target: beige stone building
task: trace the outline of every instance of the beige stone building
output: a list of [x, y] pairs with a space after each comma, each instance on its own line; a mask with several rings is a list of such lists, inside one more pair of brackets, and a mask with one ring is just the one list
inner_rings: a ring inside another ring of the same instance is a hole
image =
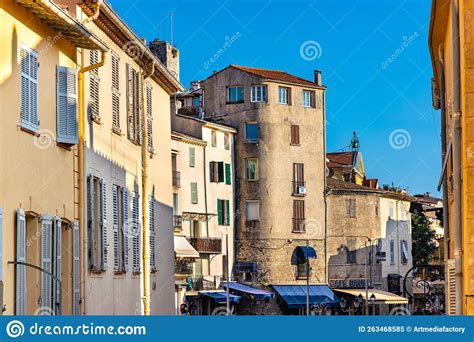
[[[279, 71], [230, 65], [199, 83], [193, 93], [193, 98], [201, 97], [203, 110], [184, 108], [177, 109], [184, 115], [199, 116], [209, 121], [233, 127], [238, 131], [235, 144], [236, 204], [234, 214], [236, 225], [236, 258], [233, 269], [234, 280], [250, 282], [260, 286], [306, 284], [306, 261], [297, 256], [298, 247], [306, 248], [306, 242], [319, 256], [311, 260], [310, 282], [314, 284], [325, 283], [325, 224], [324, 181], [325, 177], [324, 100], [325, 88], [322, 84], [320, 71], [315, 71], [315, 81], [310, 81]], [[193, 103], [191, 99], [184, 100]]]

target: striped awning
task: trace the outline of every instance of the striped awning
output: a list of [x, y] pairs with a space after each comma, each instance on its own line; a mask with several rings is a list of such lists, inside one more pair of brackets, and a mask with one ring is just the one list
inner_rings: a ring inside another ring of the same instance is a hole
[[[408, 304], [408, 299], [389, 292], [373, 289], [368, 289], [368, 296], [369, 302], [372, 295], [376, 296], [375, 297], [375, 304]], [[365, 289], [332, 289], [336, 292], [349, 294], [355, 297], [361, 296], [364, 300], [366, 297], [366, 293]]]

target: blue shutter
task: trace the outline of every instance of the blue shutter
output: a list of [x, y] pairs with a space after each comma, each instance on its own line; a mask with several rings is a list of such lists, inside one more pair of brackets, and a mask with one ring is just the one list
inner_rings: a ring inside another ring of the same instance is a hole
[[105, 271], [107, 270], [108, 256], [108, 248], [107, 227], [108, 229], [107, 222], [107, 192], [106, 181], [103, 179], [100, 180], [101, 188], [101, 231], [102, 235], [101, 244], [101, 251], [102, 255], [101, 270]]
[[132, 269], [133, 273], [140, 273], [140, 233], [139, 210], [139, 194], [135, 191], [133, 195], [132, 212], [132, 216], [133, 226], [131, 234], [132, 234]]
[[122, 201], [123, 205], [122, 210], [122, 229], [123, 237], [122, 244], [123, 259], [124, 267], [123, 272], [128, 272], [129, 246], [128, 248], [129, 240], [129, 232], [130, 228], [129, 215], [129, 193], [127, 188], [123, 188], [122, 197], [123, 195]]
[[94, 179], [93, 175], [89, 175], [87, 179], [87, 219], [88, 249], [87, 247], [88, 253], [88, 263], [89, 269], [94, 269], [95, 264], [94, 255], [94, 241], [95, 241], [93, 229], [94, 223]]
[[75, 69], [58, 66], [57, 69], [57, 140], [59, 143], [70, 144], [77, 144], [78, 139], [77, 130], [77, 92], [76, 71]]
[[[15, 305], [16, 303], [15, 312], [16, 315], [26, 315], [26, 265], [16, 265], [16, 287], [15, 294], [16, 296]], [[23, 209], [17, 209], [16, 238], [16, 261], [26, 263], [26, 218], [25, 213]]]
[[[62, 282], [62, 248], [62, 233], [61, 229], [62, 223], [60, 217], [54, 217], [54, 228], [53, 232], [54, 236], [53, 243], [55, 260], [53, 260], [55, 264], [53, 272], [57, 279]], [[61, 289], [58, 282], [53, 278], [53, 295], [54, 315], [61, 315]]]
[[79, 221], [75, 220], [72, 225], [73, 234], [72, 241], [72, 278], [72, 315], [80, 315], [80, 285], [81, 281], [80, 276], [80, 242], [79, 225]]
[[119, 232], [118, 228], [119, 220], [118, 195], [119, 187], [115, 185], [113, 185], [113, 234], [114, 256], [114, 269], [115, 273], [120, 271], [119, 266]]
[[[42, 269], [47, 272], [51, 273], [53, 272], [52, 267], [52, 232], [53, 218], [48, 215], [43, 215], [40, 219], [40, 264]], [[43, 309], [43, 313], [52, 312], [52, 279], [50, 275], [44, 272], [40, 272], [40, 304]]]
[[[155, 247], [156, 249], [155, 236], [155, 215], [154, 204], [155, 206], [154, 196], [153, 194], [151, 197], [150, 195], [149, 208], [149, 220], [150, 228], [149, 226], [150, 241], [149, 245], [150, 249], [150, 264], [151, 270], [152, 272], [156, 271], [156, 254]], [[154, 190], [153, 193], [154, 194]]]
[[27, 47], [22, 46], [20, 54], [21, 58], [20, 72], [21, 84], [21, 103], [20, 107], [21, 115], [21, 125], [26, 128], [35, 131], [38, 129], [38, 56], [36, 52]]

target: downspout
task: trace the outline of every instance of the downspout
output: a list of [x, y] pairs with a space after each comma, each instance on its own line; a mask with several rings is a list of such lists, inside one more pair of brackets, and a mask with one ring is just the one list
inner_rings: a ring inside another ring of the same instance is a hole
[[[84, 178], [85, 167], [84, 162], [84, 146], [85, 142], [84, 139], [85, 121], [86, 115], [85, 115], [84, 92], [84, 74], [92, 70], [102, 67], [106, 61], [106, 51], [101, 51], [101, 59], [99, 63], [84, 67], [78, 70], [78, 145], [79, 173], [78, 177], [79, 189], [79, 212], [80, 217], [79, 222], [80, 242], [83, 248], [80, 249], [81, 275], [81, 292], [83, 297], [82, 304], [82, 314], [86, 314], [85, 291], [85, 275], [87, 271], [87, 264], [85, 260], [87, 255], [84, 230], [86, 229], [85, 221], [84, 198], [84, 185], [85, 187]], [[85, 64], [84, 48], [81, 52], [81, 67]]]
[[462, 185], [461, 172], [462, 163], [461, 148], [462, 143], [461, 138], [462, 131], [461, 126], [461, 96], [460, 45], [459, 20], [458, 4], [456, 0], [452, 0], [452, 17], [453, 71], [453, 95], [454, 99], [453, 104], [453, 160], [454, 168], [453, 172], [454, 208], [454, 237], [455, 280], [456, 311], [456, 315], [463, 315], [463, 288], [462, 283], [463, 279], [462, 270], [462, 257], [463, 251], [462, 247], [463, 243], [462, 238], [462, 200], [461, 189]]
[[[444, 58], [444, 54], [443, 47], [441, 44], [439, 47], [440, 81], [440, 88], [439, 92], [441, 115], [441, 135], [442, 147], [441, 160], [443, 165], [446, 157], [447, 151], [446, 123], [446, 108], [445, 85]], [[448, 253], [449, 228], [448, 198], [447, 181], [447, 177], [445, 172], [443, 178], [443, 210], [444, 246], [444, 261], [446, 261], [449, 257]]]
[[142, 112], [141, 110], [142, 133], [142, 144], [141, 148], [142, 156], [142, 213], [143, 239], [143, 248], [142, 252], [143, 264], [143, 284], [144, 294], [143, 296], [144, 314], [146, 316], [150, 315], [150, 295], [149, 291], [150, 287], [149, 242], [149, 234], [147, 222], [148, 218], [147, 213], [148, 212], [147, 207], [148, 198], [147, 194], [148, 168], [148, 143], [146, 109], [145, 95], [146, 87], [145, 82], [154, 72], [155, 68], [155, 64], [152, 60], [151, 65], [151, 70], [148, 74], [145, 70], [142, 74], [141, 90]]
[[327, 184], [327, 178], [328, 174], [326, 172], [327, 168], [326, 155], [326, 105], [325, 90], [322, 97], [323, 103], [323, 158], [324, 182], [323, 186], [324, 208], [324, 245], [325, 267], [325, 282], [328, 282], [328, 261], [327, 256], [328, 258], [327, 247], [327, 221], [328, 211], [327, 196], [328, 194], [326, 190]]

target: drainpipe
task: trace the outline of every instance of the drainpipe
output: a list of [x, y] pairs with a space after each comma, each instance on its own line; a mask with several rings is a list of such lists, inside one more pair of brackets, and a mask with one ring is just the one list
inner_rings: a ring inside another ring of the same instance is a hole
[[141, 90], [142, 96], [141, 100], [142, 104], [141, 118], [142, 124], [142, 144], [141, 148], [142, 156], [142, 215], [143, 237], [143, 248], [142, 252], [143, 264], [143, 285], [144, 293], [143, 297], [144, 311], [144, 315], [146, 316], [150, 315], [150, 295], [149, 291], [150, 287], [149, 254], [149, 234], [147, 222], [148, 218], [147, 213], [148, 213], [147, 208], [148, 198], [147, 194], [148, 166], [148, 137], [146, 117], [146, 98], [145, 94], [146, 88], [145, 81], [154, 73], [155, 67], [155, 63], [151, 62], [151, 70], [148, 74], [145, 70], [142, 74]]
[[[446, 133], [446, 108], [445, 85], [444, 56], [443, 45], [439, 45], [440, 75], [440, 86], [439, 95], [440, 99], [441, 119], [441, 130], [442, 150], [441, 157], [442, 165], [444, 165], [444, 161], [446, 157], [447, 152], [447, 148], [446, 144], [447, 140]], [[444, 246], [444, 262], [450, 257], [447, 253], [448, 249], [449, 229], [448, 197], [447, 184], [447, 177], [445, 172], [443, 179], [443, 210]]]
[[[80, 249], [81, 275], [81, 293], [85, 298], [85, 283], [84, 281], [87, 270], [87, 264], [85, 260], [87, 255], [84, 232], [86, 228], [85, 222], [84, 189], [85, 181], [84, 172], [85, 167], [84, 162], [84, 147], [85, 143], [84, 138], [85, 121], [86, 115], [85, 115], [84, 92], [84, 74], [92, 70], [102, 67], [106, 61], [106, 51], [101, 51], [101, 59], [99, 63], [84, 67], [78, 70], [78, 145], [79, 173], [78, 177], [79, 189], [79, 207], [80, 243], [82, 243], [83, 248]], [[84, 49], [81, 50], [81, 65], [83, 66], [85, 63]], [[86, 314], [86, 304], [84, 299], [82, 302], [82, 314]]]
[[326, 172], [327, 168], [326, 155], [326, 104], [325, 91], [324, 89], [322, 98], [323, 106], [323, 159], [324, 181], [323, 186], [324, 208], [324, 246], [325, 268], [325, 282], [328, 282], [328, 268], [327, 237], [327, 230], [328, 232], [327, 225], [328, 207], [327, 200], [328, 192], [326, 191], [327, 183], [327, 176]]
[[461, 95], [460, 46], [459, 23], [459, 18], [458, 5], [456, 0], [452, 0], [452, 17], [453, 71], [453, 93], [454, 97], [453, 106], [453, 160], [454, 168], [453, 172], [454, 194], [454, 237], [455, 280], [456, 311], [456, 315], [463, 315], [463, 288], [462, 283], [463, 279], [462, 270], [462, 256], [463, 252], [462, 247], [463, 243], [462, 238], [462, 200], [461, 189], [462, 185], [461, 172], [462, 159], [461, 152], [461, 135], [462, 131], [461, 126]]

